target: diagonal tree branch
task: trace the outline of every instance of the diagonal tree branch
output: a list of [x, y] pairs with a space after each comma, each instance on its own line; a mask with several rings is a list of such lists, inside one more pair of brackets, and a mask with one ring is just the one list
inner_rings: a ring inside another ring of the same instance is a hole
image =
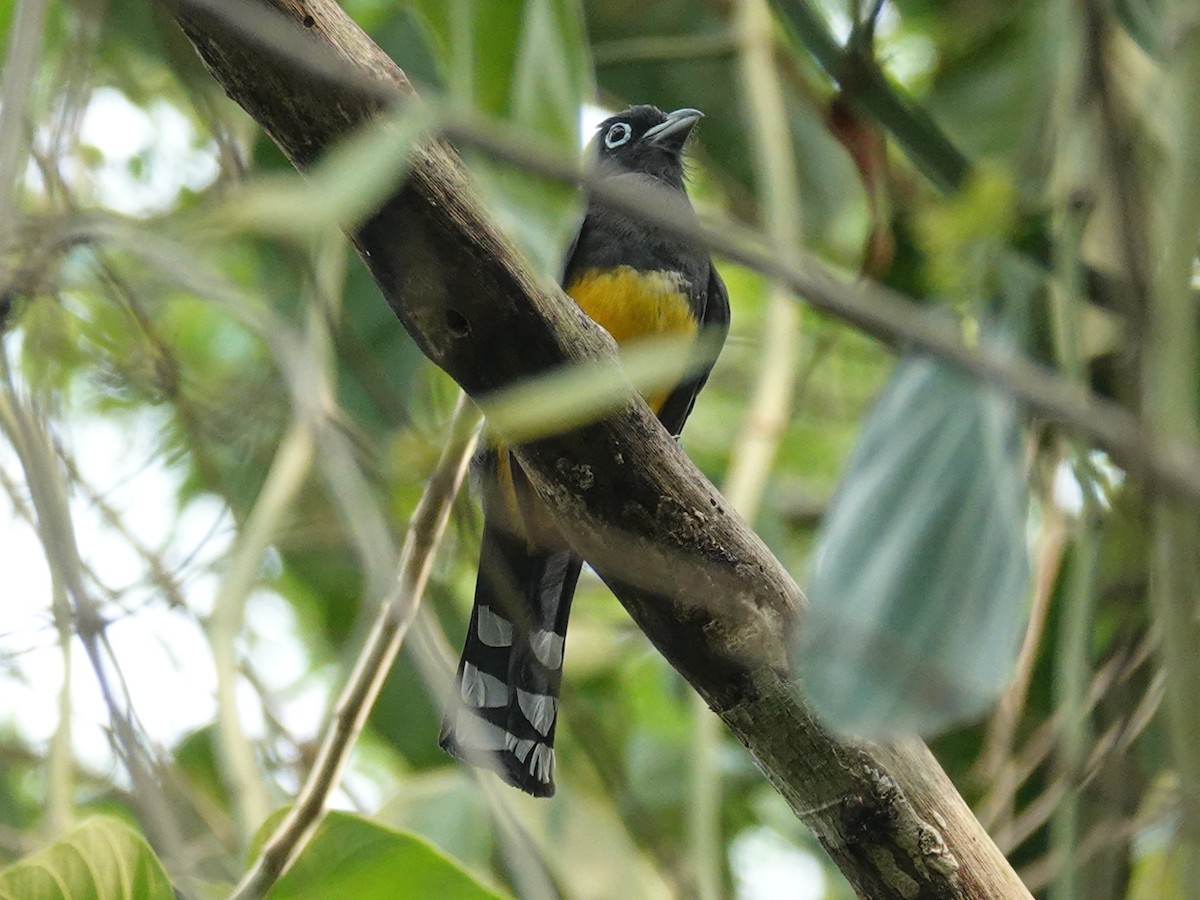
[[[786, 640], [803, 607], [803, 596], [787, 573], [677, 447], [633, 393], [628, 403], [601, 421], [528, 442], [516, 452], [566, 537], [603, 577], [648, 636], [744, 743], [768, 778], [815, 833], [861, 895], [874, 898], [1006, 898], [1030, 896], [924, 746], [917, 741], [876, 748], [838, 740], [812, 719], [786, 669]], [[556, 288], [536, 283], [482, 211], [460, 164], [445, 144], [430, 142], [417, 150], [409, 178], [351, 237], [385, 297], [420, 347], [474, 398], [567, 362], [615, 360], [614, 343]], [[174, 6], [174, 15], [226, 92], [255, 118], [300, 169], [310, 165], [331, 143], [381, 110], [387, 93], [399, 104], [416, 100], [406, 77], [331, 0], [257, 0], [243, 5], [256, 15], [273, 8], [293, 31], [306, 32], [356, 77], [321, 75], [248, 37], [237, 21], [241, 6], [205, 1]]]

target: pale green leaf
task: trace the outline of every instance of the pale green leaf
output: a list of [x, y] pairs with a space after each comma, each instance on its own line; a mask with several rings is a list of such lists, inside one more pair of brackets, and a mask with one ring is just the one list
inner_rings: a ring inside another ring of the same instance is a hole
[[112, 817], [98, 816], [86, 820], [47, 848], [21, 860], [0, 873], [0, 900], [173, 900], [174, 893], [166, 873], [144, 838], [123, 821]]
[[981, 715], [1009, 677], [1025, 622], [1028, 561], [1025, 533], [1026, 503], [1020, 420], [1014, 403], [1002, 393], [927, 358], [908, 357], [900, 363], [868, 420], [844, 478], [821, 527], [810, 591], [811, 606], [797, 641], [796, 662], [806, 690], [819, 713], [834, 727], [867, 736], [895, 733], [933, 733], [959, 721]]
[[267, 895], [272, 900], [315, 900], [329, 898], [353, 898], [357, 900], [424, 900], [438, 896], [458, 900], [498, 900], [502, 895], [482, 885], [463, 869], [424, 840], [348, 813], [330, 812], [295, 864]]
[[481, 400], [479, 405], [487, 419], [489, 428], [510, 442], [518, 443], [587, 423], [609, 414], [630, 400], [633, 389], [648, 397], [667, 392], [684, 378], [711, 363], [716, 349], [689, 336], [665, 336], [632, 341], [622, 347], [619, 366], [614, 357], [564, 366], [496, 392]]

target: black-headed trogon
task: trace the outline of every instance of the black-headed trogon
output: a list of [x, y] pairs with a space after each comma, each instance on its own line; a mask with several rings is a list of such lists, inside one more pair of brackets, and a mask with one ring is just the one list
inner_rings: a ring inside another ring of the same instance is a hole
[[[554, 742], [568, 613], [583, 563], [558, 535], [515, 460], [502, 446], [483, 450], [474, 465], [484, 504], [484, 528], [473, 610], [452, 696], [439, 740], [445, 750], [471, 764], [493, 768], [507, 782], [537, 797], [554, 794]], [[730, 325], [727, 291], [705, 248], [666, 233], [590, 200], [578, 236], [568, 252], [562, 283], [566, 292], [620, 343], [659, 334], [705, 335], [706, 364], [664, 395], [646, 398], [665, 428], [678, 437]], [[653, 106], [639, 104], [599, 124], [592, 152], [599, 177], [665, 189], [645, 194], [684, 222], [696, 221], [684, 184], [683, 146], [702, 113], [688, 108], [666, 113]]]

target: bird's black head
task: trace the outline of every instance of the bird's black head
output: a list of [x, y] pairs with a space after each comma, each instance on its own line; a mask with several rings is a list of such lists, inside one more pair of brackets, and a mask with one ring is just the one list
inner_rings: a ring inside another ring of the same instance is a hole
[[594, 143], [596, 157], [603, 170], [627, 171], [645, 174], [678, 186], [683, 185], [683, 147], [693, 128], [703, 114], [699, 110], [685, 108], [666, 113], [652, 105], [637, 105], [629, 108], [601, 122]]

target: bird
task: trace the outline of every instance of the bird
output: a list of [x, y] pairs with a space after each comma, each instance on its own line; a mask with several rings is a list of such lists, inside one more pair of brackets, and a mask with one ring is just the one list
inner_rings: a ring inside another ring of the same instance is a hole
[[[473, 475], [483, 499], [484, 524], [474, 601], [456, 679], [439, 738], [440, 747], [468, 764], [494, 770], [505, 782], [538, 798], [554, 795], [554, 746], [568, 615], [583, 563], [559, 535], [516, 460], [503, 445], [494, 444], [481, 451], [473, 462]], [[622, 346], [639, 338], [668, 335], [694, 336], [704, 355], [671, 390], [645, 398], [664, 427], [677, 439], [729, 331], [730, 311], [727, 290], [705, 247], [655, 228], [591, 197], [578, 232], [566, 254], [561, 283], [567, 295]], [[652, 105], [635, 105], [601, 122], [588, 150], [597, 178], [634, 188], [683, 224], [697, 223], [685, 184], [684, 146], [703, 113], [690, 107], [666, 113]]]

